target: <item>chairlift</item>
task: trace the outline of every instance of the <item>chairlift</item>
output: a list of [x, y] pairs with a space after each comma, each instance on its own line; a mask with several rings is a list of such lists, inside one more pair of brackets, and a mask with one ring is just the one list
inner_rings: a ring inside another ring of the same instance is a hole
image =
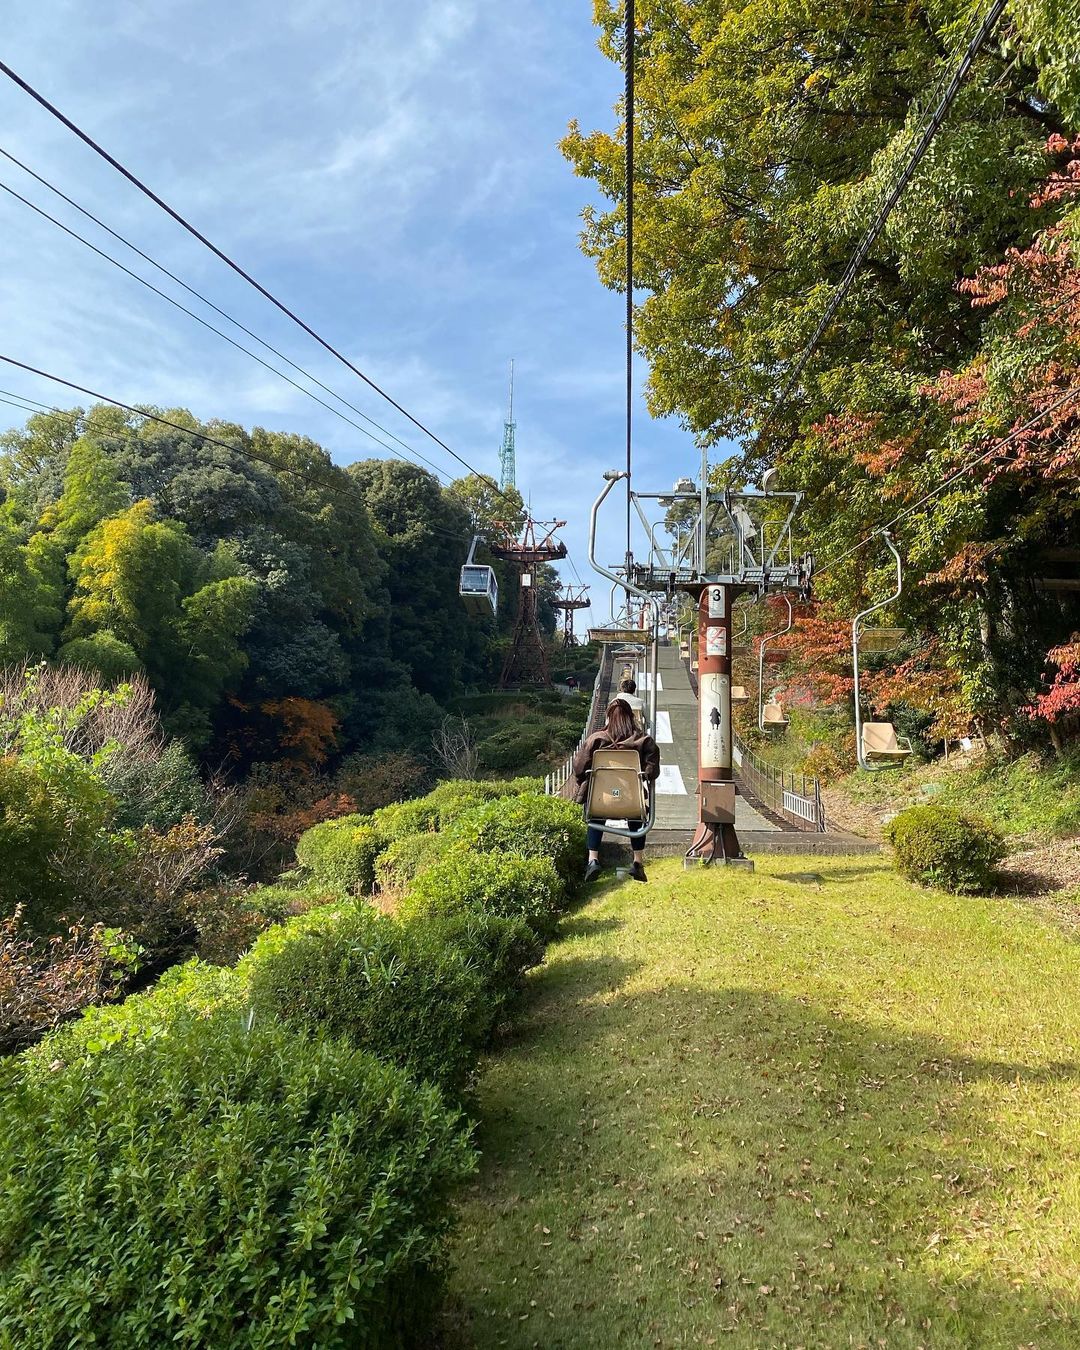
[[[656, 791], [649, 789], [637, 750], [595, 750], [589, 776], [585, 812], [587, 822], [607, 833], [629, 838], [639, 832], [646, 833], [654, 827], [656, 814]], [[594, 570], [612, 582], [612, 598], [618, 585], [624, 589], [628, 604], [631, 597], [637, 598], [642, 605], [643, 630], [646, 606], [651, 613], [651, 648], [646, 725], [655, 729], [658, 679], [658, 657], [661, 608], [655, 596], [635, 586], [629, 578], [621, 578], [598, 563], [596, 556], [597, 521], [599, 509], [622, 474], [605, 475], [605, 487], [593, 505], [590, 518], [589, 559]], [[631, 829], [628, 823], [633, 820], [642, 822], [640, 829]], [[643, 631], [642, 640], [649, 641]]]
[[[758, 701], [759, 705], [758, 726], [762, 732], [777, 732], [786, 730], [788, 721], [778, 700], [772, 698], [767, 704], [764, 698], [764, 669], [767, 645], [773, 640], [789, 632], [793, 625], [793, 611], [790, 597], [785, 593], [781, 593], [781, 597], [787, 604], [788, 613], [786, 625], [775, 632], [762, 637], [759, 648], [758, 671]], [[769, 714], [768, 719], [765, 715], [768, 708]]]
[[460, 573], [459, 593], [469, 614], [478, 617], [493, 617], [497, 614], [498, 602], [498, 585], [494, 570], [491, 566], [476, 564], [474, 560], [476, 549], [481, 540], [481, 536], [474, 536], [467, 560]]
[[750, 622], [749, 616], [750, 606], [744, 606], [742, 610], [743, 625], [740, 631], [732, 637], [732, 655], [744, 655], [750, 653], [751, 645], [749, 634]]
[[[887, 598], [857, 614], [852, 624], [852, 640], [856, 745], [859, 766], [869, 772], [900, 766], [913, 752], [909, 738], [897, 735], [895, 727], [891, 722], [864, 722], [862, 718], [861, 679], [859, 659], [863, 620], [900, 599], [903, 588], [902, 558], [891, 535], [886, 531], [881, 531], [881, 535], [896, 561], [896, 590]], [[903, 630], [867, 629], [868, 633], [898, 631], [902, 634]]]
[[[627, 835], [631, 833], [629, 821], [642, 822], [639, 829], [632, 833], [645, 832], [652, 828], [655, 818], [655, 793], [650, 792], [637, 750], [611, 748], [594, 751], [592, 766], [588, 774], [588, 789], [585, 812], [587, 824], [608, 833]], [[610, 822], [627, 821], [626, 828]]]
[[744, 704], [749, 702], [749, 696], [744, 686], [738, 685], [732, 685], [730, 694], [731, 704]]

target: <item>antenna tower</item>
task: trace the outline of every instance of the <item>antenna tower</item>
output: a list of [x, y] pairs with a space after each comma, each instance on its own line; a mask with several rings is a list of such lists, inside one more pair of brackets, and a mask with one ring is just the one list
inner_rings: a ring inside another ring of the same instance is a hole
[[511, 359], [510, 369], [508, 416], [504, 424], [503, 442], [500, 452], [500, 489], [504, 491], [516, 486], [516, 463], [515, 434], [516, 426], [513, 416], [514, 363]]
[[553, 608], [564, 613], [563, 634], [564, 647], [569, 648], [578, 645], [574, 630], [574, 611], [588, 608], [591, 603], [588, 593], [590, 587], [583, 585], [576, 588], [566, 584], [563, 596], [553, 602]]
[[[528, 518], [519, 540], [506, 525], [497, 526], [503, 531], [503, 540], [490, 546], [490, 554], [518, 568], [520, 575], [519, 605], [516, 626], [504, 664], [499, 684], [500, 688], [550, 685], [547, 651], [540, 626], [537, 583], [539, 566], [567, 557], [567, 546], [554, 538], [555, 532], [565, 525], [566, 521], [538, 522]], [[546, 534], [537, 539], [538, 527], [546, 529]]]

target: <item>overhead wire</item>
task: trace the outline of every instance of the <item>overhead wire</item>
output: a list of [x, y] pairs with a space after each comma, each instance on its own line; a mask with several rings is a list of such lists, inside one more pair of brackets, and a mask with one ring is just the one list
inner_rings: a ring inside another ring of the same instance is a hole
[[[415, 462], [357, 422], [232, 337], [100, 248], [91, 241], [0, 180], [0, 189], [38, 215], [205, 328], [337, 417], [360, 432], [389, 453], [407, 462]], [[450, 475], [418, 452], [412, 451], [414, 456], [440, 477], [450, 481]]]
[[633, 186], [634, 164], [633, 145], [634, 123], [634, 47], [637, 35], [634, 17], [634, 0], [624, 0], [625, 8], [624, 20], [625, 34], [623, 39], [625, 68], [624, 113], [626, 128], [626, 579], [629, 579], [633, 555], [630, 537], [630, 525], [632, 521], [633, 417]]
[[[813, 355], [851, 289], [871, 248], [880, 236], [900, 197], [910, 182], [947, 115], [976, 57], [1004, 11], [1007, 0], [993, 0], [978, 27], [969, 39], [961, 60], [949, 79], [914, 148], [873, 221], [862, 237], [841, 280], [834, 291], [809, 340], [786, 377], [766, 416], [765, 422], [757, 434], [759, 440], [770, 427], [777, 413], [790, 397]], [[971, 30], [970, 23], [965, 38]]]
[[150, 200], [358, 378], [376, 392], [398, 412], [472, 474], [489, 484], [499, 496], [508, 502], [512, 501], [493, 478], [478, 471], [446, 442], [414, 415], [314, 328], [159, 195], [6, 63], [0, 60], [0, 71]]
[[1006, 437], [996, 442], [986, 451], [964, 463], [945, 477], [942, 482], [889, 520], [878, 525], [865, 537], [841, 554], [814, 569], [814, 575], [818, 576], [851, 556], [883, 532], [890, 530], [921, 507], [939, 495], [965, 474], [994, 457], [1056, 410], [1073, 400], [1080, 398], [1080, 387], [1066, 392], [1063, 396], [1031, 417]]
[[[360, 417], [411, 455], [441, 472], [409, 444], [272, 344], [267, 341], [156, 259], [6, 149], [0, 145], [0, 155], [169, 279], [236, 328]], [[151, 285], [140, 277], [136, 278], [146, 285]], [[42, 214], [48, 214], [35, 207]]]
[[[238, 446], [213, 435], [173, 421], [147, 409], [133, 405], [48, 371], [33, 366], [8, 355], [0, 353], [0, 362], [38, 377], [45, 379], [96, 400], [220, 448], [237, 457], [248, 460], [293, 477], [310, 487], [321, 487], [336, 495], [340, 493], [340, 485], [324, 477], [318, 477], [247, 447]], [[434, 533], [457, 542], [468, 542], [471, 536], [460, 535], [429, 523], [428, 528]], [[54, 412], [67, 411], [39, 403], [39, 409]], [[354, 515], [345, 505], [346, 515]], [[28, 404], [39, 401], [27, 399]]]

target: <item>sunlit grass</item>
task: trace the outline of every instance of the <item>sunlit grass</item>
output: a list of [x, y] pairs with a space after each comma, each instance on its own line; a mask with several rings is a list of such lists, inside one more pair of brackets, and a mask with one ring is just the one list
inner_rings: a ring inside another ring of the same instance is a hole
[[534, 1000], [519, 1038], [493, 1059], [481, 1090], [483, 1171], [462, 1207], [453, 1288], [457, 1334], [464, 1344], [521, 1346], [954, 1347], [1080, 1346], [1080, 948], [1051, 923], [1010, 900], [955, 900], [899, 882], [879, 859], [760, 859], [757, 874], [683, 873], [677, 861], [655, 864], [647, 888], [629, 882], [599, 895], [575, 918], [535, 979]]

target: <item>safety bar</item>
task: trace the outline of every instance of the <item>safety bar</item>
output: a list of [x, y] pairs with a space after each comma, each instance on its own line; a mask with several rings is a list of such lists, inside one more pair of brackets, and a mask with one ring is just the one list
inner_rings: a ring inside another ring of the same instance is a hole
[[861, 707], [861, 679], [858, 644], [860, 626], [864, 620], [874, 613], [892, 604], [901, 597], [903, 589], [903, 572], [901, 556], [890, 533], [885, 529], [879, 532], [895, 559], [897, 579], [895, 592], [880, 602], [857, 614], [852, 623], [853, 675], [856, 747], [858, 764], [863, 770], [875, 772], [892, 766], [885, 762], [876, 764], [867, 759], [864, 751], [862, 737], [863, 721]]
[[[621, 578], [598, 562], [596, 558], [596, 537], [599, 510], [617, 482], [628, 477], [626, 471], [610, 470], [604, 473], [605, 485], [591, 508], [589, 542], [589, 561], [595, 572], [611, 582], [624, 588], [628, 594], [635, 595], [651, 608], [653, 616], [649, 700], [649, 725], [655, 732], [658, 674], [660, 603], [654, 596], [633, 584], [629, 577]], [[642, 830], [647, 833], [655, 825], [656, 793], [654, 784], [648, 794], [648, 815]], [[626, 828], [605, 826], [605, 832], [628, 837], [641, 832]]]

